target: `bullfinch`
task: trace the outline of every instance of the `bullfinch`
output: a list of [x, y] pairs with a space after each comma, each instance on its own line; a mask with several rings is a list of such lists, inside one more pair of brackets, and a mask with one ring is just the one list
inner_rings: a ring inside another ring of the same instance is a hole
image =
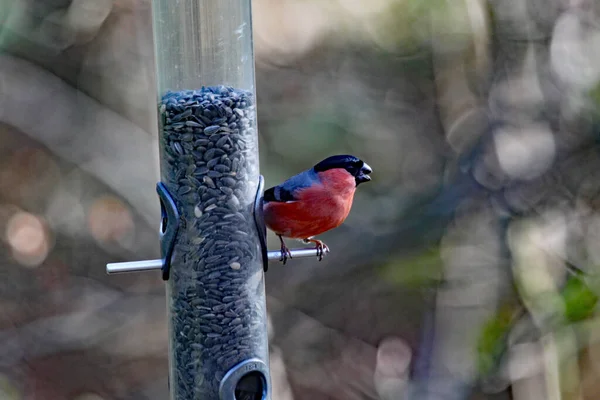
[[369, 175], [372, 171], [371, 167], [363, 161], [353, 155], [334, 155], [323, 160], [311, 168], [291, 177], [281, 184], [265, 190], [263, 206], [265, 225], [279, 237], [281, 244], [281, 260], [285, 265], [288, 255], [291, 259], [291, 252], [284, 242], [283, 237], [301, 240], [305, 243], [315, 243], [319, 260], [322, 260], [324, 253], [329, 251], [327, 244], [313, 237], [337, 227], [343, 223], [349, 214], [356, 189], [360, 184], [372, 180]]

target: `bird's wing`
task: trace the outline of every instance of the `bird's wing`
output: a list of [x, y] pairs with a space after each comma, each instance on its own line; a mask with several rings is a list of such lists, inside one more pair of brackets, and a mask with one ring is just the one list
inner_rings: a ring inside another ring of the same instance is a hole
[[320, 180], [316, 172], [312, 169], [310, 169], [291, 177], [281, 184], [267, 189], [264, 194], [264, 199], [265, 203], [270, 202], [290, 202], [298, 200], [297, 195], [300, 190], [310, 187], [316, 184], [320, 184]]

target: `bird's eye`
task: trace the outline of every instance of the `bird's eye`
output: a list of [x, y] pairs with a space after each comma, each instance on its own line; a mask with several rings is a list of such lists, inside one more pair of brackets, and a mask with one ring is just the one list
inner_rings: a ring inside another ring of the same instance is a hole
[[346, 169], [350, 174], [354, 175], [360, 170], [361, 166], [359, 161], [355, 161], [357, 162], [353, 162], [348, 165], [347, 165]]

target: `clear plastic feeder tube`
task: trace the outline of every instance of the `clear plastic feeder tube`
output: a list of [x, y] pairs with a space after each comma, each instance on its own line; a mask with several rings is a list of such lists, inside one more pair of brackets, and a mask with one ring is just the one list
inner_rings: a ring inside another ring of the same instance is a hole
[[170, 276], [167, 285], [171, 398], [179, 400], [198, 399], [206, 400], [269, 399], [268, 350], [263, 266], [258, 234], [254, 225], [253, 206], [259, 178], [258, 143], [256, 125], [254, 65], [250, 0], [153, 0], [153, 22], [157, 73], [161, 177], [180, 213], [179, 227], [171, 260]]

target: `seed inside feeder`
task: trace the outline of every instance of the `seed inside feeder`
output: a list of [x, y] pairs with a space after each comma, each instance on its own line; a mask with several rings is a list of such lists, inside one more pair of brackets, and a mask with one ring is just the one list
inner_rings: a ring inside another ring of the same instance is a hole
[[159, 106], [161, 129], [161, 165], [163, 180], [176, 203], [182, 218], [173, 255], [171, 273], [169, 281], [171, 344], [175, 372], [172, 383], [177, 398], [210, 400], [217, 399], [220, 380], [231, 367], [249, 358], [267, 359], [265, 315], [263, 294], [249, 289], [247, 283], [254, 274], [263, 271], [252, 212], [258, 172], [254, 101], [252, 93], [223, 86], [165, 93]]

